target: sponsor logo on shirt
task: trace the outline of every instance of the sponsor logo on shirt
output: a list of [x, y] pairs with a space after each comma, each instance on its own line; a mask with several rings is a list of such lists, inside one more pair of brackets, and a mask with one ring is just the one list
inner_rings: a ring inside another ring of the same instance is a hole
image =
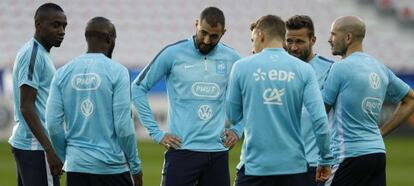
[[285, 91], [284, 89], [268, 88], [263, 92], [263, 94], [264, 104], [279, 105], [283, 105], [282, 101], [282, 97], [285, 93]]
[[380, 114], [382, 106], [382, 101], [378, 98], [370, 97], [366, 97], [363, 101], [361, 106], [363, 111], [368, 114], [378, 116]]
[[86, 118], [87, 118], [93, 113], [94, 109], [94, 105], [92, 101], [88, 98], [83, 101], [82, 102], [80, 108], [81, 112], [85, 117]]
[[213, 112], [212, 108], [208, 105], [200, 105], [198, 109], [198, 117], [202, 120], [206, 121], [210, 119], [212, 117], [213, 113]]
[[184, 69], [194, 68], [196, 66], [194, 65], [184, 65]]
[[72, 79], [71, 84], [73, 88], [79, 91], [91, 90], [95, 90], [99, 88], [101, 83], [101, 79], [99, 75], [95, 73], [88, 73], [86, 74], [76, 74]]
[[277, 80], [280, 81], [285, 81], [289, 82], [293, 80], [295, 76], [295, 73], [282, 70], [270, 69], [267, 73], [261, 70], [263, 69], [259, 68], [253, 74], [255, 81], [264, 81], [267, 79], [273, 81]]
[[378, 74], [374, 72], [371, 72], [369, 76], [369, 81], [371, 88], [376, 89], [380, 88], [381, 84], [381, 80]]
[[197, 82], [193, 84], [191, 89], [194, 96], [201, 97], [216, 98], [219, 96], [220, 92], [220, 88], [218, 84], [214, 83], [201, 82]]
[[[271, 69], [267, 72], [261, 70], [263, 69], [259, 68], [253, 73], [253, 77], [256, 82], [265, 81], [267, 80], [272, 81], [284, 81], [288, 82], [292, 81], [295, 77], [295, 73], [293, 72], [286, 71], [282, 70]], [[273, 105], [283, 105], [282, 98], [285, 94], [285, 90], [284, 88], [280, 89], [276, 88], [266, 88], [263, 92], [262, 96], [264, 101], [263, 102], [264, 104]], [[272, 59], [277, 60], [278, 56], [274, 55], [276, 56], [271, 56]]]

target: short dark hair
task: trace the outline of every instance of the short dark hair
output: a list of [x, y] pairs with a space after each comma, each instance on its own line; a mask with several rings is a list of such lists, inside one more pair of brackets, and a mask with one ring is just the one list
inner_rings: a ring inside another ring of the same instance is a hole
[[54, 11], [58, 11], [63, 12], [65, 11], [58, 5], [54, 3], [45, 3], [38, 7], [38, 8], [35, 13], [34, 19], [36, 20], [40, 18], [41, 14], [52, 10]]
[[267, 15], [261, 17], [250, 25], [250, 30], [253, 31], [254, 29], [258, 29], [274, 37], [278, 37], [283, 40], [284, 40], [286, 32], [285, 26], [285, 22], [278, 16], [274, 15]]
[[201, 12], [200, 17], [200, 23], [203, 19], [204, 20], [211, 26], [216, 28], [217, 24], [221, 24], [223, 27], [224, 29], [225, 25], [225, 19], [224, 14], [219, 8], [215, 7], [207, 7]]
[[309, 16], [305, 15], [297, 15], [293, 16], [286, 21], [286, 28], [289, 30], [296, 30], [304, 28], [308, 29], [308, 35], [309, 37], [313, 37], [314, 35], [314, 25], [312, 20]]

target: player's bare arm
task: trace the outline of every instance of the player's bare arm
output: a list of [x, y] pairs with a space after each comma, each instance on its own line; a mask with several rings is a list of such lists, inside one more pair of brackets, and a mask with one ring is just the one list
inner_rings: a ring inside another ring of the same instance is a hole
[[397, 107], [395, 111], [389, 120], [385, 123], [384, 123], [380, 129], [383, 137], [389, 134], [390, 133], [403, 123], [414, 110], [414, 92], [411, 88], [404, 98], [403, 98]]
[[41, 125], [38, 115], [37, 115], [34, 107], [37, 94], [37, 90], [27, 85], [20, 86], [20, 109], [25, 120], [28, 126], [33, 134], [42, 146], [44, 148], [47, 158], [48, 163], [52, 173], [52, 175], [62, 175], [62, 162], [58, 157], [51, 144]]

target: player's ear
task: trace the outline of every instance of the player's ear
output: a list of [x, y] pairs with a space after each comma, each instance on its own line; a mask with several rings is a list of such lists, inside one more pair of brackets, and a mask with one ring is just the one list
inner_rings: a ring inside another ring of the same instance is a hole
[[345, 41], [348, 45], [349, 44], [352, 42], [353, 38], [353, 37], [352, 33], [348, 33], [350, 32], [346, 33], [345, 37]]
[[265, 39], [265, 35], [264, 32], [261, 31], [261, 30], [257, 30], [259, 31], [258, 34], [259, 38], [261, 43], [263, 43]]
[[316, 42], [316, 36], [312, 36], [310, 39], [311, 45], [313, 46]]
[[111, 44], [112, 40], [112, 38], [111, 34], [105, 34], [105, 41], [107, 44]]
[[37, 18], [35, 21], [35, 29], [38, 30], [41, 28], [41, 24], [39, 20]]

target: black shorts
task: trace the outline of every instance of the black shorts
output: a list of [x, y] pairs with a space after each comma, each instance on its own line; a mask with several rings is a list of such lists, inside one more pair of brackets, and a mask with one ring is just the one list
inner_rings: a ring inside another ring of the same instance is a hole
[[93, 174], [85, 173], [71, 172], [67, 172], [67, 186], [132, 186], [133, 184], [130, 173], [126, 172], [118, 174]]
[[194, 185], [201, 186], [210, 186], [214, 185], [221, 186], [229, 186], [230, 184], [229, 172], [228, 163], [228, 151], [216, 152], [198, 152], [186, 150], [169, 150], [165, 153], [165, 157], [162, 175], [163, 175], [161, 186], [185, 186], [189, 185], [194, 186]]
[[303, 173], [285, 175], [263, 176], [253, 176], [245, 175], [245, 169], [243, 165], [240, 170], [238, 170], [237, 176], [235, 182], [235, 186], [275, 186], [273, 185], [282, 186], [310, 186], [310, 180], [308, 175], [307, 172]]
[[375, 153], [373, 154], [369, 154], [356, 157], [348, 158], [344, 159], [344, 161], [337, 166], [332, 168], [332, 175], [330, 179], [326, 182], [326, 186], [386, 186], [386, 174], [385, 170], [386, 166], [386, 155], [383, 153]]
[[17, 182], [18, 186], [59, 186], [59, 176], [52, 176], [49, 167], [47, 163], [46, 158], [44, 151], [39, 150], [35, 151], [27, 150], [23, 150], [12, 147], [12, 152], [14, 156], [16, 162], [17, 170]]

